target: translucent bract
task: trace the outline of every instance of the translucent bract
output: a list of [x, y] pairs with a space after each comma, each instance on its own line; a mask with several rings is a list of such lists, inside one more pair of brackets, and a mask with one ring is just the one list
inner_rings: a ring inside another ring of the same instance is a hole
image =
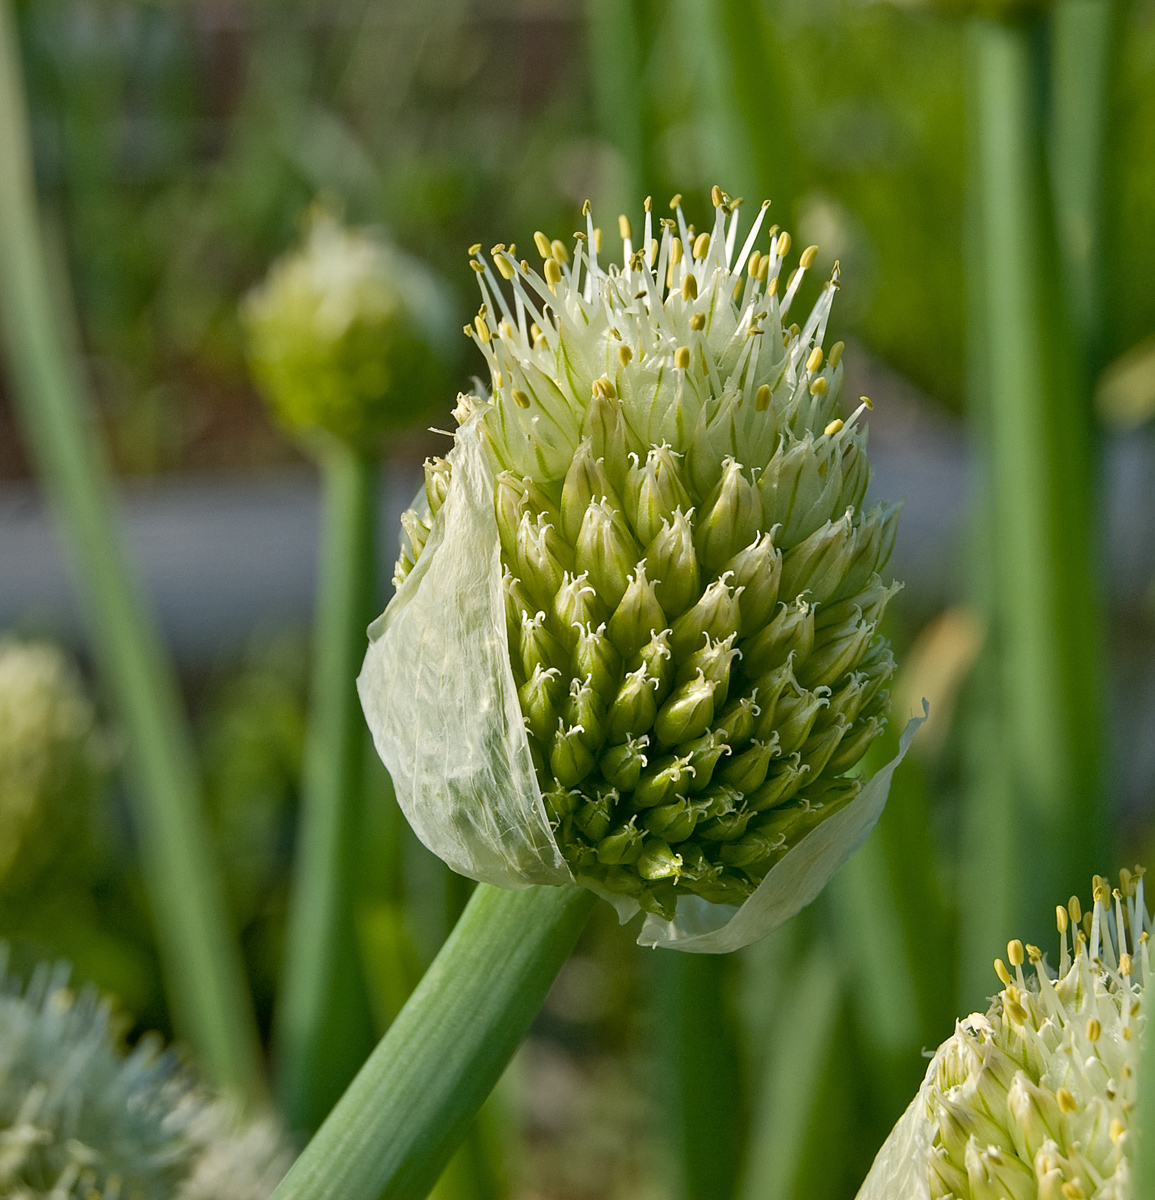
[[808, 248], [788, 275], [789, 235], [762, 229], [766, 205], [740, 243], [737, 205], [716, 190], [713, 232], [695, 233], [675, 203], [672, 218], [656, 224], [648, 205], [638, 245], [622, 218], [623, 263], [602, 267], [592, 217], [571, 250], [539, 233], [540, 274], [504, 245], [471, 254], [485, 302], [468, 331], [488, 359], [492, 392], [458, 398], [456, 442], [447, 459], [428, 462], [424, 503], [406, 513], [396, 597], [374, 629], [360, 684], [366, 713], [407, 815], [426, 844], [462, 873], [506, 886], [577, 881], [612, 900], [624, 918], [641, 908], [650, 914], [642, 939], [700, 950], [729, 949], [752, 940], [806, 903], [866, 834], [882, 807], [889, 771], [868, 785], [852, 770], [882, 728], [893, 661], [877, 627], [896, 587], [880, 577], [894, 541], [896, 506], [863, 507], [869, 473], [860, 408], [846, 420], [838, 415], [842, 346], [821, 349], [838, 273], [826, 284], [803, 327], [785, 323], [815, 250]]

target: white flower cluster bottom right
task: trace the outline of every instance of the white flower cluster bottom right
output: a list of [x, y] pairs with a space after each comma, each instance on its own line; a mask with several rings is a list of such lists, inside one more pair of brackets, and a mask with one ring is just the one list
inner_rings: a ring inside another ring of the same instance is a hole
[[[1149, 938], [1152, 923], [1144, 905], [1142, 871], [1121, 871], [1119, 887], [1112, 889], [1102, 877], [1094, 877], [1092, 908], [1084, 913], [1076, 897], [1055, 910], [1061, 944], [1058, 971], [1046, 963], [1039, 948], [1013, 940], [1007, 947], [1009, 966], [997, 958], [994, 966], [1003, 985], [985, 1015], [973, 1014], [957, 1023], [955, 1033], [936, 1051], [920, 1090], [880, 1151], [857, 1200], [1131, 1200], [1131, 1119], [1136, 1093], [1136, 1071], [1145, 1013], [1144, 995], [1150, 971]], [[1034, 970], [1024, 974], [1025, 959]]]

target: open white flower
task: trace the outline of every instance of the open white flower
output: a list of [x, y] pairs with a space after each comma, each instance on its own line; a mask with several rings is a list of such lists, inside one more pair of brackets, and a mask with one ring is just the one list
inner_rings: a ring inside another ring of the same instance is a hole
[[[1142, 870], [1124, 871], [1114, 892], [1102, 877], [1094, 877], [1092, 909], [1084, 914], [1076, 896], [1056, 912], [1061, 947], [1057, 969], [1049, 965], [1038, 948], [1014, 940], [1007, 945], [1009, 967], [997, 958], [994, 966], [1003, 986], [985, 1015], [971, 1014], [933, 1057], [920, 1091], [883, 1146], [858, 1196], [865, 1200], [1131, 1200], [1132, 1117], [1136, 1095], [1140, 1038], [1146, 1021], [1145, 990], [1150, 977], [1149, 939], [1152, 923], [1144, 904]], [[1024, 958], [1034, 970], [1024, 973]]]
[[801, 327], [788, 321], [816, 247], [807, 248], [789, 271], [790, 237], [775, 227], [762, 235], [767, 204], [741, 237], [738, 203], [715, 189], [713, 230], [695, 232], [675, 198], [671, 217], [657, 221], [647, 200], [640, 240], [621, 217], [622, 262], [606, 266], [590, 212], [571, 249], [538, 233], [541, 273], [504, 245], [470, 250], [484, 302], [468, 333], [489, 362], [491, 393], [459, 397], [454, 451], [427, 465], [426, 504], [407, 513], [396, 597], [374, 629], [360, 684], [364, 709], [407, 816], [424, 842], [460, 873], [508, 887], [577, 881], [612, 900], [625, 920], [641, 908], [649, 915], [641, 940], [715, 952], [751, 942], [810, 901], [871, 828], [884, 803], [889, 769], [866, 785], [854, 768], [883, 726], [893, 661], [878, 624], [897, 586], [880, 579], [895, 538], [897, 505], [864, 506], [869, 473], [861, 406], [846, 419], [838, 415], [842, 343], [823, 349], [838, 267]]

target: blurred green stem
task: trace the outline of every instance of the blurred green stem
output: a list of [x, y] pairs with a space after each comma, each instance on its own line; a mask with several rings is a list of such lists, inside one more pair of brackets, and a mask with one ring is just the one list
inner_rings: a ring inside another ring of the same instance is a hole
[[128, 738], [135, 822], [176, 1032], [190, 1043], [210, 1077], [253, 1097], [261, 1092], [260, 1051], [237, 943], [227, 920], [221, 880], [208, 835], [194, 753], [174, 677], [140, 587], [130, 569], [115, 523], [110, 476], [86, 403], [78, 334], [69, 325], [62, 281], [55, 279], [38, 222], [31, 154], [15, 30], [9, 3], [0, 0], [0, 313], [6, 360], [22, 428], [69, 543], [82, 599], [93, 626], [96, 654]]
[[371, 1007], [359, 959], [354, 910], [363, 811], [365, 728], [354, 684], [366, 646], [365, 628], [375, 612], [376, 557], [375, 546], [376, 463], [370, 458], [334, 440], [320, 454], [323, 500], [310, 713], [283, 984], [276, 1024], [278, 1098], [291, 1129], [315, 1130], [360, 1067], [373, 1045]]
[[596, 902], [591, 892], [573, 887], [536, 887], [514, 892], [479, 884], [450, 937], [397, 1019], [275, 1193], [275, 1200], [423, 1200], [524, 1036]]
[[661, 1026], [660, 1047], [665, 1067], [666, 1125], [678, 1169], [675, 1184], [684, 1200], [732, 1200], [740, 1171], [745, 1140], [745, 1108], [739, 1068], [739, 1055], [730, 1005], [732, 957], [666, 952], [655, 963], [661, 994], [657, 1008]]
[[1072, 345], [1072, 315], [1066, 307], [1044, 151], [1044, 41], [1040, 25], [974, 20], [971, 27], [975, 226], [973, 337], [981, 342], [973, 385], [979, 442], [989, 486], [983, 491], [990, 580], [988, 613], [997, 662], [991, 688], [979, 701], [996, 711], [1010, 808], [1004, 830], [1011, 848], [990, 825], [977, 786], [964, 819], [963, 930], [962, 986], [968, 1002], [978, 979], [987, 979], [990, 946], [968, 936], [968, 930], [997, 940], [1011, 933], [987, 924], [987, 897], [1002, 897], [1003, 914], [1037, 941], [1051, 921], [1041, 898], [1073, 891], [1093, 868], [1100, 841], [1099, 627], [1091, 550], [1091, 436], [1089, 409]]

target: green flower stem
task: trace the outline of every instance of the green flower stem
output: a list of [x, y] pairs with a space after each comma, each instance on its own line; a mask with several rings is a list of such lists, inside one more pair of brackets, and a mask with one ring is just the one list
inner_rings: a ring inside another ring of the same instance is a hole
[[94, 635], [96, 654], [128, 738], [135, 820], [174, 1022], [215, 1081], [252, 1095], [260, 1092], [260, 1052], [238, 947], [227, 920], [221, 882], [205, 822], [193, 748], [174, 679], [156, 626], [127, 560], [115, 523], [110, 475], [88, 413], [76, 330], [69, 328], [38, 223], [27, 121], [13, 18], [8, 3], [0, 2], [0, 293], [0, 322], [13, 395], [22, 427], [66, 536]]
[[573, 887], [538, 887], [513, 892], [479, 884], [450, 937], [401, 1013], [274, 1195], [276, 1200], [423, 1200], [526, 1032], [584, 925], [595, 900], [591, 892]]
[[359, 958], [354, 916], [354, 883], [359, 863], [366, 736], [355, 684], [366, 641], [365, 629], [376, 609], [375, 510], [378, 466], [367, 456], [335, 440], [326, 443], [319, 457], [324, 489], [311, 704], [295, 873], [287, 939], [285, 975], [276, 1027], [278, 1099], [291, 1128], [314, 1130], [362, 1065], [373, 1044], [372, 1015]]
[[684, 1200], [732, 1200], [741, 1168], [746, 1116], [739, 1072], [739, 1053], [730, 1004], [735, 963], [730, 956], [665, 952], [655, 964], [662, 994], [658, 1007], [661, 1023], [661, 1048], [665, 1066], [666, 1124], [678, 1170], [675, 1187]]
[[997, 665], [982, 703], [997, 711], [1001, 749], [988, 745], [987, 758], [999, 754], [1012, 801], [1005, 832], [1019, 848], [1030, 846], [1027, 870], [1003, 879], [1010, 856], [987, 820], [976, 788], [963, 833], [971, 852], [964, 868], [962, 988], [968, 1004], [989, 990], [989, 946], [976, 940], [979, 932], [994, 928], [990, 903], [997, 903], [1038, 941], [1051, 922], [1039, 899], [1056, 889], [1072, 893], [1094, 864], [1100, 838], [1098, 621], [1090, 548], [1091, 445], [1089, 408], [1072, 347], [1072, 315], [1066, 306], [1043, 151], [1044, 123], [1040, 28], [1032, 24], [975, 20], [971, 27], [977, 245], [973, 336], [982, 346], [973, 356], [977, 424], [987, 481], [984, 489], [991, 637]]

